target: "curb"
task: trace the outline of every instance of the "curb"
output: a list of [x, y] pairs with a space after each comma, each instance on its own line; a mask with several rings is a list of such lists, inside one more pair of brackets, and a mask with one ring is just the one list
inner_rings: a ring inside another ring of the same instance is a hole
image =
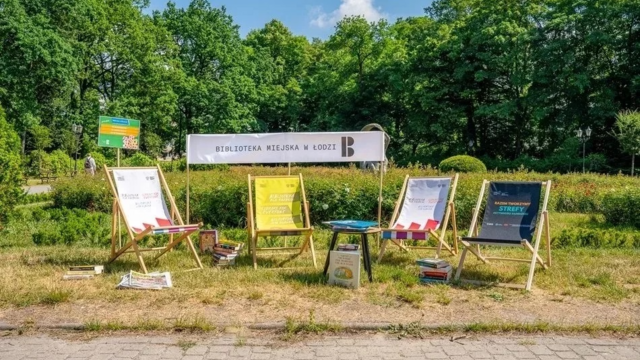
[[[12, 331], [19, 330], [23, 328], [49, 330], [68, 330], [81, 331], [86, 330], [87, 326], [81, 323], [40, 324], [31, 324], [24, 326], [0, 323], [0, 331]], [[286, 325], [284, 322], [278, 322], [276, 323], [259, 323], [246, 325], [228, 324], [222, 324], [214, 325], [213, 328], [221, 329], [237, 327], [244, 327], [253, 330], [281, 330], [285, 329]], [[370, 331], [387, 330], [393, 325], [389, 323], [347, 323], [339, 326], [342, 330], [361, 331]], [[431, 329], [438, 329], [438, 326], [425, 326], [421, 328], [428, 330]]]

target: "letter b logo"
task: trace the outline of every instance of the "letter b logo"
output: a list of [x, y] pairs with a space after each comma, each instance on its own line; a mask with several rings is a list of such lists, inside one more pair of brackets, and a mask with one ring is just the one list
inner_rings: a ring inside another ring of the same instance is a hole
[[341, 145], [342, 153], [342, 157], [350, 157], [354, 155], [354, 149], [351, 147], [354, 143], [354, 139], [351, 137], [343, 137], [341, 138], [342, 142], [342, 147]]

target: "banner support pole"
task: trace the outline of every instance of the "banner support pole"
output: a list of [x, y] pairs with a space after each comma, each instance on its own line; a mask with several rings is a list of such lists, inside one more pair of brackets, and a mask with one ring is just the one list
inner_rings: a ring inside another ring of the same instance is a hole
[[290, 177], [291, 173], [291, 164], [289, 161], [288, 166], [288, 174]]
[[186, 172], [187, 176], [186, 191], [186, 224], [190, 224], [190, 169], [190, 165], [188, 161], [188, 157], [187, 155], [186, 164]]
[[[119, 213], [118, 214], [118, 240], [119, 248], [122, 248], [121, 223], [121, 217]], [[119, 169], [120, 165], [120, 148], [117, 148], [117, 166]], [[107, 176], [109, 175], [108, 173]]]
[[[379, 190], [378, 207], [378, 220], [379, 228], [382, 228], [381, 220], [382, 210], [382, 193], [383, 183], [384, 169], [385, 147], [385, 140], [384, 133], [383, 131], [382, 142], [382, 153], [381, 160], [379, 168], [380, 174]], [[377, 238], [378, 248], [380, 245], [381, 233], [379, 231]]]

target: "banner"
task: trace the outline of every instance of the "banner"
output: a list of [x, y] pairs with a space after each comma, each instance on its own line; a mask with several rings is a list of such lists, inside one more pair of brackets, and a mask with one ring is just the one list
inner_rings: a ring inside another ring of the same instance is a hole
[[449, 178], [443, 178], [439, 179], [409, 179], [406, 192], [400, 214], [396, 222], [393, 226], [393, 229], [427, 230], [430, 229], [435, 230], [439, 228], [443, 219], [447, 204], [448, 195], [451, 179]]
[[376, 131], [368, 132], [335, 132], [299, 133], [236, 134], [206, 135], [187, 135], [187, 160], [188, 164], [265, 163], [352, 162], [373, 161], [384, 161], [384, 133]]
[[146, 227], [168, 226], [172, 225], [171, 218], [164, 201], [158, 173], [157, 169], [122, 169], [118, 170], [114, 169], [113, 172], [120, 205], [129, 225], [135, 233], [142, 232]]
[[255, 178], [256, 205], [256, 227], [260, 230], [291, 229], [303, 228], [301, 197], [301, 186], [299, 177], [293, 177], [289, 178]]
[[491, 182], [489, 188], [489, 193], [481, 228], [479, 238], [498, 240], [518, 241], [523, 240], [531, 241], [534, 233], [539, 205], [542, 184], [539, 182]]
[[140, 121], [138, 120], [100, 116], [99, 119], [99, 123], [98, 146], [126, 149], [139, 149], [140, 139]]

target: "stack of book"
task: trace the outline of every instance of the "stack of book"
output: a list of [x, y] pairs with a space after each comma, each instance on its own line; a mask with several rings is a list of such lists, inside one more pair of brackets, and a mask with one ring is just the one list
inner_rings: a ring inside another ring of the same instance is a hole
[[215, 266], [227, 266], [235, 264], [235, 259], [239, 254], [242, 248], [243, 243], [237, 243], [219, 242], [214, 246], [213, 261]]
[[71, 266], [64, 276], [63, 275], [63, 280], [76, 280], [93, 278], [95, 275], [102, 274], [104, 270], [104, 266], [100, 265], [84, 265], [80, 266]]
[[373, 221], [353, 220], [337, 220], [333, 221], [323, 222], [331, 226], [333, 231], [344, 231], [365, 232], [371, 229], [378, 227], [378, 223]]
[[447, 283], [450, 281], [452, 273], [452, 269], [451, 265], [447, 262], [439, 259], [425, 258], [426, 259], [420, 259], [415, 262], [420, 266], [419, 278], [420, 282], [424, 284], [430, 284]]
[[359, 249], [359, 244], [339, 244], [337, 250], [338, 251], [356, 251], [356, 253]]

